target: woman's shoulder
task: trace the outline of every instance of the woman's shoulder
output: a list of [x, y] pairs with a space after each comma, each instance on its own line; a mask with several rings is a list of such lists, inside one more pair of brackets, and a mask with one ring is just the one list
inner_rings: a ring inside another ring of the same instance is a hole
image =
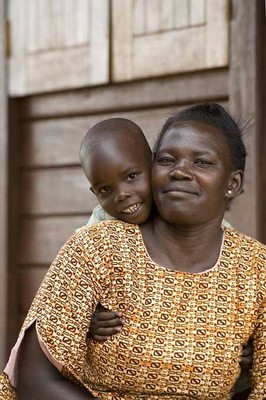
[[237, 242], [243, 246], [247, 246], [247, 248], [252, 248], [257, 247], [255, 248], [261, 249], [262, 253], [266, 251], [266, 245], [262, 243], [258, 240], [244, 233], [239, 231], [232, 227], [224, 227], [224, 230], [226, 234], [227, 239], [230, 240], [230, 239], [235, 242]]
[[228, 249], [235, 253], [239, 253], [243, 260], [250, 261], [256, 261], [256, 264], [262, 267], [266, 272], [266, 245], [262, 243], [256, 239], [251, 237], [244, 233], [240, 232], [233, 228], [229, 228], [225, 227], [224, 229], [225, 233], [225, 241]]

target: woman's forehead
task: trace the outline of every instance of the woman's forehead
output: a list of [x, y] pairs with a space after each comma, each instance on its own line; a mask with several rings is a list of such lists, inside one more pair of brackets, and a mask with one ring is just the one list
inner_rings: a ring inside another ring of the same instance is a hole
[[228, 146], [224, 135], [221, 131], [214, 127], [206, 124], [195, 122], [182, 122], [182, 124], [173, 125], [167, 130], [161, 140], [159, 145], [158, 150], [168, 147], [177, 147], [183, 145], [191, 147], [198, 147], [205, 148], [206, 150], [215, 148], [220, 146], [224, 147], [225, 145], [228, 149]]

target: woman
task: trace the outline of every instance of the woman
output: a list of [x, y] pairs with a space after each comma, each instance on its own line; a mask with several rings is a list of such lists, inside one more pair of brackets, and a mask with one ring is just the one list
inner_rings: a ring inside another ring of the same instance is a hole
[[[194, 106], [167, 120], [158, 139], [152, 171], [153, 194], [157, 210], [141, 228], [118, 221], [108, 221], [90, 228], [83, 228], [64, 245], [48, 273], [25, 321], [24, 328], [36, 323], [39, 341], [32, 326], [26, 333], [18, 365], [18, 399], [69, 399], [76, 400], [88, 398], [88, 392], [103, 399], [207, 399], [225, 400], [232, 398], [232, 389], [239, 374], [239, 359], [243, 345], [253, 336], [254, 350], [252, 392], [248, 399], [262, 400], [266, 395], [266, 295], [265, 246], [231, 228], [221, 229], [221, 222], [228, 205], [242, 190], [246, 154], [239, 129], [223, 108], [215, 104]], [[107, 308], [122, 311], [125, 317], [124, 329], [111, 340], [100, 344], [86, 339], [92, 313], [98, 301]], [[54, 377], [51, 362], [67, 378], [80, 385], [71, 384], [57, 373]], [[9, 379], [15, 382], [10, 370]]]

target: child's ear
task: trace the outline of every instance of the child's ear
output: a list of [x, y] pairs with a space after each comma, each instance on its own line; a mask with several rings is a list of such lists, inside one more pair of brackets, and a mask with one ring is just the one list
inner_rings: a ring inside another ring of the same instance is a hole
[[230, 200], [234, 199], [234, 198], [242, 193], [243, 193], [244, 176], [244, 172], [242, 170], [232, 171], [228, 186], [227, 191], [225, 195], [226, 198]]
[[95, 193], [92, 187], [90, 187], [90, 190], [94, 195]]

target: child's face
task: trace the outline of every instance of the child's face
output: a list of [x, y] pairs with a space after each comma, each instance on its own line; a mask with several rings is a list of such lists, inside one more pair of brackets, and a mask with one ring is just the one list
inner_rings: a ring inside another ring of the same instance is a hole
[[152, 198], [150, 182], [151, 158], [147, 157], [147, 153], [138, 146], [131, 143], [125, 143], [115, 144], [107, 142], [100, 144], [100, 150], [98, 146], [96, 151], [92, 152], [89, 163], [84, 166], [85, 173], [91, 184], [91, 189], [96, 196], [103, 209], [111, 216], [129, 223], [140, 224], [144, 223], [147, 219], [150, 213], [152, 205]]

